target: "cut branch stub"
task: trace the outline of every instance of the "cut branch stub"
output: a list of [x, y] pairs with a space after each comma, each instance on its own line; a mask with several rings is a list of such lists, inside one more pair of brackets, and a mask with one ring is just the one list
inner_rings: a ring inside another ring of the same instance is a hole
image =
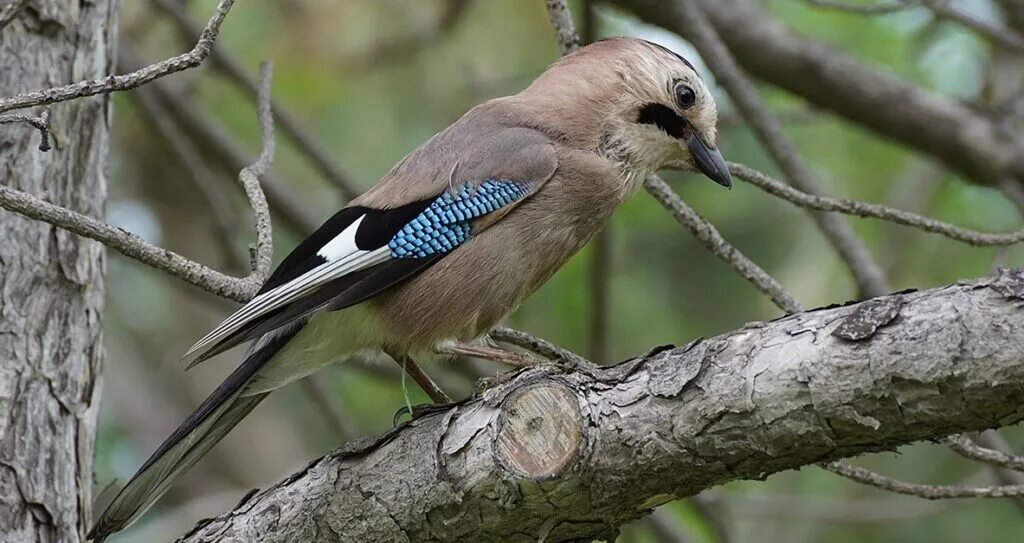
[[563, 386], [548, 383], [523, 388], [518, 390], [505, 400], [495, 444], [495, 456], [499, 463], [518, 476], [539, 481], [562, 475], [575, 463], [583, 444], [583, 420], [576, 395]]

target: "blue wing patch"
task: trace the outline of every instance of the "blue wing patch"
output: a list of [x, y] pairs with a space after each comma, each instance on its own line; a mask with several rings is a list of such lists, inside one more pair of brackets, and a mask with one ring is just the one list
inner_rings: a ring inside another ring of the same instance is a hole
[[398, 231], [387, 244], [394, 258], [421, 258], [449, 252], [468, 238], [471, 232], [471, 221], [525, 197], [529, 191], [528, 184], [496, 179], [485, 181], [474, 189], [464, 186], [454, 195], [446, 193], [436, 199], [422, 212]]

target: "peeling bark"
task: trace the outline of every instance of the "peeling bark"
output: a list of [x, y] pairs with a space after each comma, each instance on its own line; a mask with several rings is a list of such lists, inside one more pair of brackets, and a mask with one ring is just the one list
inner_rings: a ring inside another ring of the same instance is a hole
[[[272, 488], [247, 498], [234, 511], [199, 525], [179, 541], [323, 541], [428, 542], [441, 541], [571, 541], [613, 537], [621, 525], [643, 515], [659, 504], [737, 479], [761, 479], [776, 472], [872, 451], [890, 450], [910, 442], [1016, 423], [1024, 418], [1024, 317], [1019, 296], [1023, 271], [937, 289], [899, 294], [898, 314], [856, 342], [833, 336], [835, 329], [875, 301], [806, 312], [744, 328], [679, 348], [659, 349], [592, 374], [537, 367], [519, 372], [513, 379], [447, 411], [428, 415], [371, 442], [351, 445], [317, 461]], [[536, 440], [541, 433], [559, 439]], [[537, 454], [523, 461], [526, 450]]]
[[[102, 346], [100, 317], [103, 305], [104, 252], [101, 245], [43, 223], [0, 210], [0, 422], [0, 542], [78, 542], [89, 518]], [[116, 31], [117, 0], [75, 2], [31, 1], [0, 34], [0, 97], [111, 74]], [[0, 185], [15, 187], [93, 217], [102, 218], [106, 187], [104, 172], [110, 114], [108, 97], [94, 97], [50, 106], [53, 150], [44, 153], [37, 150], [39, 133], [27, 126], [7, 125], [0, 127]]]

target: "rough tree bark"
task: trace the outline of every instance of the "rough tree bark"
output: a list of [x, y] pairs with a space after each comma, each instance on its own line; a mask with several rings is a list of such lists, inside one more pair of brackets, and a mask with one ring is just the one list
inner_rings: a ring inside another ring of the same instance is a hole
[[[0, 542], [79, 542], [90, 516], [93, 455], [103, 352], [101, 342], [101, 312], [103, 305], [104, 250], [101, 244], [9, 212], [0, 211], [0, 428]], [[0, 97], [109, 74], [113, 66], [118, 0], [79, 2], [40, 0], [28, 4], [0, 34]], [[104, 95], [50, 106], [53, 149], [45, 154], [37, 150], [39, 133], [27, 125], [0, 126], [0, 184], [43, 196], [48, 201], [102, 219], [106, 187], [104, 172], [110, 117], [110, 100]]]
[[776, 472], [871, 451], [889, 450], [914, 441], [1015, 423], [1024, 417], [1024, 272], [1014, 271], [992, 278], [919, 292], [900, 293], [849, 306], [804, 312], [767, 323], [754, 323], [736, 331], [679, 348], [665, 347], [607, 369], [564, 373], [549, 366], [528, 369], [478, 398], [424, 417], [373, 442], [335, 452], [262, 493], [247, 497], [234, 511], [202, 523], [180, 543], [223, 541], [320, 541], [431, 542], [452, 541], [557, 542], [612, 538], [619, 526], [672, 499], [736, 479], [762, 478]]

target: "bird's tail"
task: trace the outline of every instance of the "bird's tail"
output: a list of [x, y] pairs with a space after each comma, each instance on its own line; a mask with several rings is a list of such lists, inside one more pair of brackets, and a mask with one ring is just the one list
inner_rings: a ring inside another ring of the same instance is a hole
[[295, 333], [290, 332], [257, 344], [235, 371], [175, 430], [141, 467], [103, 512], [88, 535], [89, 540], [101, 542], [108, 536], [129, 526], [162, 496], [178, 478], [203, 456], [270, 393], [246, 394], [246, 386], [261, 368]]

